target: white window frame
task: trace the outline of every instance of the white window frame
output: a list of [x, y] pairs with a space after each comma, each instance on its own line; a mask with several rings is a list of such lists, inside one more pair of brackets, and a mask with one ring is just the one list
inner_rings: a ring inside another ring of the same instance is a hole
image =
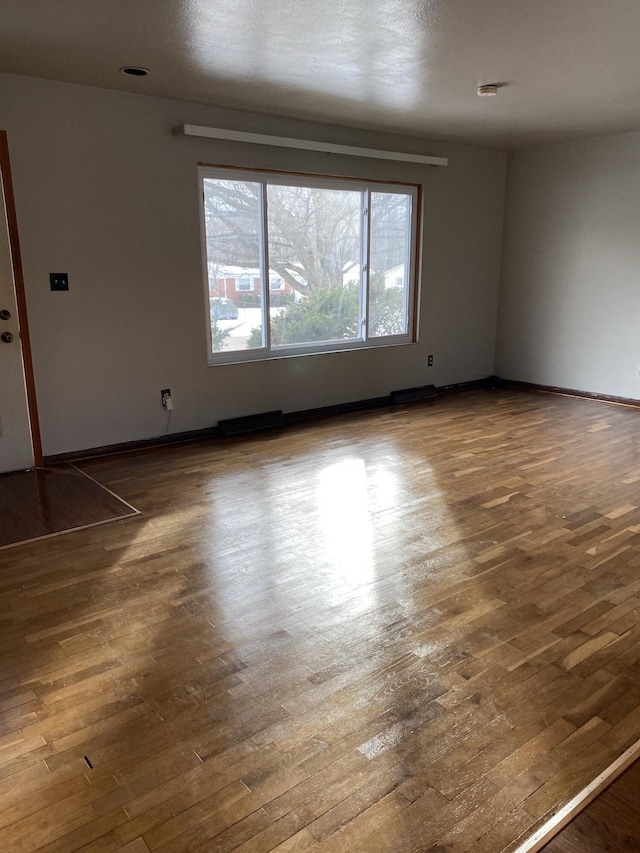
[[[421, 214], [420, 205], [421, 197], [419, 185], [396, 182], [377, 182], [345, 177], [336, 178], [280, 172], [244, 170], [240, 168], [198, 165], [198, 184], [208, 361], [209, 366], [304, 356], [323, 353], [368, 349], [411, 344], [417, 342], [418, 280], [418, 237]], [[363, 218], [361, 259], [362, 279], [360, 294], [360, 314], [363, 330], [361, 338], [317, 343], [293, 344], [271, 348], [270, 335], [270, 299], [267, 219], [267, 184], [360, 191], [363, 197], [362, 214]], [[260, 289], [251, 291], [261, 293], [264, 347], [242, 350], [216, 352], [212, 351], [207, 244], [204, 199], [204, 179], [235, 180], [261, 184], [260, 224]], [[406, 273], [405, 306], [408, 332], [396, 335], [368, 337], [369, 269], [369, 244], [371, 221], [369, 214], [371, 193], [401, 193], [411, 196], [411, 222], [407, 234], [407, 250], [408, 261]]]

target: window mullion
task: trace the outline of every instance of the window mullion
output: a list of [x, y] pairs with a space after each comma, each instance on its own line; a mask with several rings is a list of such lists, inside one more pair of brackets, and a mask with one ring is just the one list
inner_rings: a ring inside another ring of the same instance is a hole
[[267, 191], [267, 183], [263, 180], [260, 184], [261, 188], [261, 203], [260, 208], [261, 214], [260, 218], [261, 264], [262, 311], [263, 331], [263, 342], [267, 350], [271, 350], [270, 307], [269, 262], [268, 233], [268, 214]]
[[407, 333], [409, 329], [409, 325], [412, 314], [412, 309], [415, 289], [413, 283], [415, 274], [414, 265], [414, 253], [413, 248], [415, 244], [415, 238], [413, 226], [415, 213], [414, 210], [414, 200], [411, 195], [407, 195], [406, 202], [406, 216], [408, 224], [406, 236], [405, 255], [406, 261], [405, 268], [405, 290], [403, 307], [405, 327], [403, 332]]
[[370, 261], [371, 211], [371, 189], [365, 189], [363, 193], [363, 217], [362, 240], [362, 275], [361, 298], [361, 328], [364, 341], [367, 341], [369, 337], [369, 312], [370, 290]]

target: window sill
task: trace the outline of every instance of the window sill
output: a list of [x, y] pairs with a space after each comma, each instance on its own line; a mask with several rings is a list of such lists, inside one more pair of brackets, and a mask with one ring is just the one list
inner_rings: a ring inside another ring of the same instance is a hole
[[224, 365], [254, 363], [286, 359], [350, 352], [359, 352], [384, 348], [414, 345], [417, 341], [408, 336], [399, 336], [392, 338], [384, 338], [379, 341], [365, 343], [358, 341], [348, 345], [332, 343], [312, 349], [307, 346], [280, 348], [271, 351], [261, 350], [256, 350], [219, 353], [209, 357], [208, 366], [213, 367]]

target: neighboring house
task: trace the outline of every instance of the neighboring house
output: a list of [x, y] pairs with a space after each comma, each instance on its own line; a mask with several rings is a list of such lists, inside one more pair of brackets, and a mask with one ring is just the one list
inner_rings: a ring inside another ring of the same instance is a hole
[[[242, 304], [248, 294], [259, 295], [261, 286], [260, 270], [235, 267], [229, 267], [217, 267], [214, 271], [210, 271], [209, 279], [210, 285], [210, 296], [230, 299], [238, 304]], [[294, 294], [294, 289], [275, 273], [270, 273], [270, 293]]]
[[[216, 267], [209, 272], [210, 296], [230, 299], [238, 304], [242, 304], [248, 294], [259, 294], [261, 285], [260, 270], [228, 266], [230, 267]], [[384, 272], [385, 288], [395, 287], [404, 289], [405, 281], [405, 264], [400, 264]], [[272, 272], [270, 276], [270, 292], [296, 295], [296, 291], [278, 275]], [[351, 271], [344, 276], [345, 284], [353, 279], [353, 275]]]
[[395, 287], [400, 288], [404, 288], [405, 282], [405, 264], [400, 264], [384, 272], [384, 276], [385, 288]]

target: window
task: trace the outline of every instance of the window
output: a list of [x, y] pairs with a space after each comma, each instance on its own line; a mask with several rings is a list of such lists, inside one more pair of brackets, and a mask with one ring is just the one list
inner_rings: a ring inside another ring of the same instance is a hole
[[248, 274], [243, 274], [239, 276], [236, 287], [237, 291], [249, 291], [253, 290], [253, 278]]
[[[412, 186], [305, 177], [201, 167], [202, 223], [210, 364], [308, 354], [318, 352], [408, 343], [414, 340], [416, 227], [418, 190]], [[237, 316], [224, 318], [213, 308], [223, 296], [235, 300]], [[220, 282], [236, 280], [236, 295], [221, 292]]]

